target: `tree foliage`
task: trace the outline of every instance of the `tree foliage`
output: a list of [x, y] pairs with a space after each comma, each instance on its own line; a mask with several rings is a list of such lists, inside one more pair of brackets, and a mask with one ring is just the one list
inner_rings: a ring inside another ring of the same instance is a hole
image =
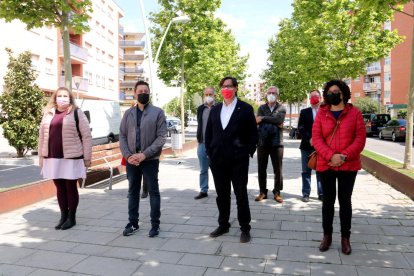
[[392, 19], [392, 11], [377, 12], [361, 9], [355, 0], [334, 0], [330, 1], [316, 0], [312, 1], [302, 0], [296, 0], [293, 5], [294, 11], [291, 19], [286, 19], [280, 23], [280, 32], [269, 41], [269, 52], [268, 68], [264, 73], [265, 80], [280, 87], [281, 91], [281, 98], [293, 102], [303, 100], [309, 90], [319, 87], [329, 79], [337, 78], [342, 79], [355, 77], [365, 72], [367, 63], [373, 62], [388, 55], [391, 49], [402, 40], [395, 31], [391, 31], [383, 29], [383, 23]]
[[159, 12], [151, 14], [151, 19], [155, 25], [152, 29], [154, 36], [153, 49], [154, 54], [159, 46], [167, 26], [171, 19], [177, 16], [180, 11], [189, 16], [191, 21], [185, 24], [177, 23], [173, 23], [169, 30], [161, 49], [158, 61], [159, 65], [158, 75], [164, 82], [169, 83], [174, 80], [181, 84], [181, 67], [183, 56], [184, 58], [185, 86], [187, 93], [191, 95], [197, 93], [201, 96], [203, 89], [207, 86], [217, 86], [221, 78], [230, 75], [240, 79], [244, 79], [246, 66], [248, 57], [240, 55], [240, 47], [231, 32], [225, 29], [225, 24], [219, 19], [214, 17], [214, 11], [219, 8], [221, 1], [217, 0], [208, 1], [200, 0], [160, 0], [159, 2], [162, 8]]
[[8, 70], [4, 78], [5, 84], [5, 91], [0, 96], [0, 104], [3, 113], [0, 118], [0, 122], [4, 130], [3, 135], [8, 140], [10, 145], [16, 149], [18, 157], [24, 156], [28, 150], [37, 148], [38, 130], [42, 115], [42, 110], [45, 103], [43, 93], [40, 89], [34, 82], [37, 76], [34, 70], [31, 66], [31, 53], [27, 51], [13, 58], [13, 53], [10, 49], [6, 49], [9, 56]]
[[361, 112], [365, 114], [365, 113], [369, 114], [374, 113], [379, 113], [378, 108], [378, 103], [369, 97], [363, 97], [365, 98], [360, 98], [356, 99], [353, 103], [356, 107], [360, 109]]
[[62, 35], [64, 54], [65, 82], [66, 87], [71, 89], [72, 81], [72, 73], [70, 60], [69, 29], [76, 33], [81, 33], [89, 31], [89, 28], [87, 24], [89, 15], [92, 11], [92, 7], [91, 0], [74, 1], [66, 0], [0, 0], [0, 18], [4, 18], [8, 23], [16, 19], [26, 24], [28, 29], [39, 28], [45, 26], [51, 26], [59, 29]]

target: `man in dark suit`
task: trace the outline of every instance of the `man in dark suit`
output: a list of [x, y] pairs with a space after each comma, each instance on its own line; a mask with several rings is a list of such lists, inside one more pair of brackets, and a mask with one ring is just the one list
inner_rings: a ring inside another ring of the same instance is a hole
[[238, 84], [236, 79], [232, 77], [225, 77], [220, 82], [220, 86], [223, 99], [223, 103], [218, 104], [211, 110], [209, 119], [207, 125], [205, 137], [205, 143], [207, 154], [210, 160], [210, 168], [213, 175], [217, 196], [216, 200], [219, 212], [218, 222], [220, 226], [211, 233], [209, 237], [217, 237], [225, 233], [229, 232], [230, 225], [229, 221], [231, 205], [231, 184], [233, 185], [233, 189], [236, 196], [237, 206], [237, 215], [241, 231], [240, 242], [244, 243], [250, 241], [250, 224], [251, 218], [247, 190], [249, 162], [249, 156], [252, 157], [256, 149], [258, 138], [256, 122], [254, 112], [252, 106], [238, 99], [237, 97]]
[[[302, 136], [300, 147], [301, 152], [302, 172], [302, 202], [308, 202], [311, 190], [311, 174], [312, 170], [307, 165], [308, 156], [314, 151], [312, 144], [312, 128], [314, 120], [320, 104], [321, 96], [320, 92], [318, 90], [314, 90], [310, 92], [310, 99], [311, 107], [306, 108], [301, 110], [298, 123], [298, 130]], [[320, 179], [320, 176], [318, 172], [316, 172], [317, 185], [318, 199], [321, 200], [323, 199], [323, 192]]]

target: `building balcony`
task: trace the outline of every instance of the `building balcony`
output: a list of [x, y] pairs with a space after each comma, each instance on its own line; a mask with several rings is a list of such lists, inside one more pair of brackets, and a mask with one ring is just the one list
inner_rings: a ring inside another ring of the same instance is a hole
[[143, 68], [131, 67], [121, 67], [120, 70], [120, 74], [129, 75], [139, 75], [143, 74], [144, 70]]
[[[80, 90], [78, 91], [88, 92], [88, 79], [84, 78], [82, 78], [78, 89]], [[59, 86], [63, 87], [64, 85], [65, 87], [65, 76], [60, 76], [60, 81]], [[73, 77], [72, 78], [72, 88], [73, 92], [77, 92], [76, 89], [76, 85], [75, 85]]]
[[130, 80], [126, 81], [122, 80], [120, 82], [120, 88], [134, 88], [135, 85], [137, 81], [135, 80]]
[[381, 67], [377, 65], [375, 66], [367, 66], [366, 69], [366, 73], [367, 75], [376, 74], [380, 74], [381, 72]]
[[140, 61], [144, 60], [144, 52], [142, 51], [143, 52], [139, 52], [135, 54], [124, 54], [123, 57], [122, 61], [124, 62], [131, 61], [136, 61], [140, 60]]
[[[70, 53], [71, 63], [74, 64], [83, 64], [87, 63], [88, 59], [88, 53], [86, 48], [80, 46], [73, 43], [70, 43]], [[59, 57], [64, 59], [63, 43], [62, 39], [59, 43]]]
[[381, 83], [379, 82], [375, 82], [377, 83], [363, 83], [363, 90], [366, 91], [373, 91], [380, 90], [381, 88]]
[[120, 43], [120, 47], [123, 48], [144, 48], [145, 46], [145, 41], [126, 40], [121, 40]]

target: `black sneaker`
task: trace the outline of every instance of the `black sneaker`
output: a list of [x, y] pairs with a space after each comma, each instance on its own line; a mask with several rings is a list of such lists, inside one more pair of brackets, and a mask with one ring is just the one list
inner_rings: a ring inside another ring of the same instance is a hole
[[151, 237], [151, 238], [159, 235], [159, 230], [160, 230], [159, 226], [153, 226], [150, 230], [148, 236]]
[[203, 199], [202, 198], [208, 197], [208, 194], [204, 192], [201, 192], [196, 196], [193, 198], [197, 200], [199, 199]]
[[212, 237], [218, 237], [224, 234], [229, 232], [229, 228], [225, 228], [220, 226], [217, 228], [212, 232], [211, 232], [209, 236]]
[[142, 192], [141, 197], [143, 199], [147, 198], [148, 196], [148, 192]]
[[128, 223], [125, 228], [123, 232], [124, 237], [125, 236], [129, 236], [133, 234], [137, 231], [138, 231], [139, 227], [138, 224], [135, 225], [131, 223]]

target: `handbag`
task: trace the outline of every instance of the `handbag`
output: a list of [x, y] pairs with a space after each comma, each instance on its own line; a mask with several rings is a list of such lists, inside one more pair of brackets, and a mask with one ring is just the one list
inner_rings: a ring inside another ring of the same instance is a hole
[[[307, 165], [309, 169], [316, 170], [317, 160], [317, 154], [316, 150], [312, 152], [308, 157]], [[340, 122], [338, 119], [336, 126], [332, 132], [329, 144], [327, 145], [329, 146], [331, 145], [333, 138], [338, 126], [339, 126]]]

